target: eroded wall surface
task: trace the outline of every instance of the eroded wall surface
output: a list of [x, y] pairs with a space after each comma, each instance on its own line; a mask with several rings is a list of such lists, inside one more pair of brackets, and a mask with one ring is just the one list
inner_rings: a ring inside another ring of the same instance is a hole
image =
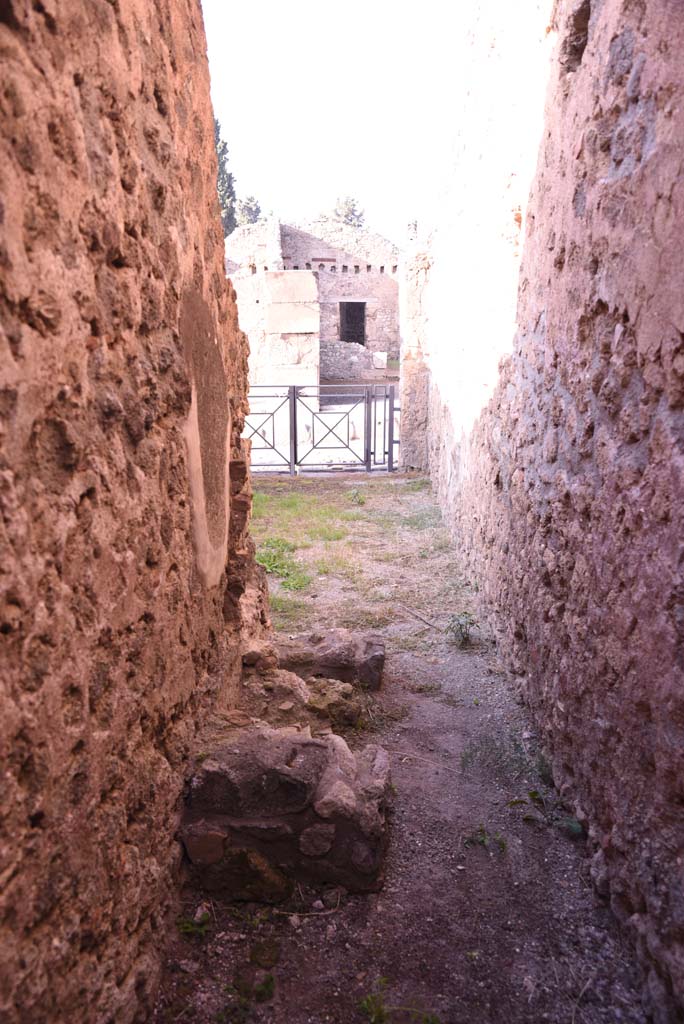
[[352, 379], [372, 365], [372, 359], [357, 353], [355, 344], [348, 354], [343, 347], [349, 341], [341, 335], [340, 302], [365, 302], [365, 347], [369, 353], [385, 353], [394, 360], [399, 356], [398, 297], [399, 263], [399, 249], [381, 236], [329, 219], [321, 219], [299, 228], [281, 225], [283, 258], [285, 266], [311, 269], [317, 274], [321, 312], [320, 334], [321, 340], [321, 375], [323, 379]]
[[230, 703], [237, 682], [240, 599], [253, 563], [244, 528], [249, 510], [249, 484], [239, 439], [244, 409], [247, 355], [225, 278], [204, 33], [199, 3], [77, 0], [28, 4], [8, 0], [0, 5], [0, 388], [0, 651], [2, 799], [0, 825], [0, 1016], [5, 1022], [124, 1022], [147, 1019], [157, 979], [157, 956], [165, 941], [180, 847], [173, 839], [186, 754], [204, 710]]
[[[481, 378], [477, 360], [453, 367], [458, 386], [445, 382], [443, 354], [451, 339], [430, 326], [433, 371], [429, 384], [431, 467], [454, 530], [478, 578], [506, 654], [545, 733], [558, 786], [588, 827], [592, 842], [594, 879], [638, 945], [647, 978], [646, 997], [656, 1022], [674, 1021], [684, 1004], [684, 530], [684, 306], [682, 238], [684, 223], [684, 15], [675, 0], [607, 0], [597, 3], [557, 3], [553, 26], [556, 39], [539, 160], [527, 212], [515, 342], [498, 373]], [[455, 402], [455, 392], [485, 384], [485, 396], [467, 416]], [[426, 289], [437, 322], [446, 294], [436, 275]], [[492, 277], [491, 302], [497, 303], [497, 274]]]

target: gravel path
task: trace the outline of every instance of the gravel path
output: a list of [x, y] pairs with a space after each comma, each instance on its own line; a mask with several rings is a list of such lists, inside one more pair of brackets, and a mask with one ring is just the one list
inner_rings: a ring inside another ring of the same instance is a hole
[[[384, 634], [388, 653], [383, 690], [370, 708], [365, 728], [347, 738], [354, 748], [378, 741], [391, 750], [396, 793], [385, 885], [379, 894], [361, 897], [301, 891], [285, 908], [211, 904], [211, 924], [204, 935], [176, 935], [172, 940], [156, 1016], [157, 1022], [272, 1022], [278, 1024], [417, 1022], [424, 1024], [608, 1024], [645, 1022], [633, 952], [624, 943], [609, 910], [590, 887], [584, 832], [558, 800], [535, 728], [498, 663], [493, 642], [479, 629], [471, 629], [471, 643], [462, 649], [442, 630], [455, 615], [474, 614], [474, 596], [424, 481], [397, 476], [346, 476], [260, 483], [254, 532], [258, 542], [274, 536], [289, 536], [299, 568], [312, 578], [294, 593], [273, 578], [276, 626], [287, 631], [341, 625]], [[191, 919], [201, 899], [186, 893], [183, 915]]]

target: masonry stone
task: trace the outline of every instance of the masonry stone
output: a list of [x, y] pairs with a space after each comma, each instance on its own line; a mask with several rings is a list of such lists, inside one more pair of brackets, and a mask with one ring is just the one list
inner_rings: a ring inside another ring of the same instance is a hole
[[[504, 9], [498, 3], [479, 4], [474, 60], [494, 60], [508, 73], [506, 89], [479, 92], [498, 109], [492, 132], [482, 134], [477, 111], [466, 102], [457, 115], [463, 146], [441, 225], [426, 243], [430, 266], [422, 276], [420, 251], [413, 254], [413, 307], [421, 310], [409, 356], [418, 351], [427, 373], [404, 374], [405, 391], [420, 389], [420, 416], [402, 422], [402, 445], [410, 447], [409, 463], [428, 465], [452, 531], [479, 585], [483, 609], [497, 633], [502, 654], [541, 726], [561, 795], [587, 825], [593, 854], [592, 875], [638, 948], [645, 974], [648, 1010], [659, 1024], [679, 1020], [684, 1006], [684, 947], [680, 923], [684, 903], [682, 791], [684, 772], [683, 578], [684, 430], [684, 317], [681, 245], [684, 211], [681, 153], [684, 134], [684, 24], [678, 4], [606, 0], [602, 4], [562, 2]], [[547, 102], [543, 124], [533, 98], [548, 75]], [[464, 260], [459, 256], [458, 241], [473, 240]], [[519, 66], [524, 43], [527, 67]]]
[[9, 0], [0, 5], [0, 352], [0, 652], [2, 804], [0, 842], [0, 1017], [6, 1024], [144, 1020], [152, 1013], [161, 947], [173, 917], [181, 851], [174, 834], [188, 755], [203, 713], [234, 703], [240, 681], [239, 641], [245, 615], [258, 621], [264, 609], [257, 596], [244, 609], [245, 592], [256, 572], [245, 525], [250, 505], [249, 476], [240, 437], [245, 407], [247, 355], [231, 288], [225, 284], [206, 47], [199, 3], [82, 3], [69, 0], [29, 4]]
[[[400, 270], [399, 251], [395, 245], [378, 235], [327, 218], [297, 227], [269, 219], [236, 229], [227, 240], [226, 270], [237, 291], [240, 323], [250, 339], [250, 378], [252, 385], [294, 384], [317, 385], [320, 381], [358, 381], [373, 377], [373, 371], [386, 368], [388, 358], [399, 359], [398, 301]], [[299, 284], [309, 299], [291, 299], [296, 304], [284, 309], [274, 291], [273, 280], [288, 281], [292, 290]], [[344, 317], [346, 303], [364, 308], [361, 344], [348, 331]], [[283, 345], [286, 337], [290, 348]]]

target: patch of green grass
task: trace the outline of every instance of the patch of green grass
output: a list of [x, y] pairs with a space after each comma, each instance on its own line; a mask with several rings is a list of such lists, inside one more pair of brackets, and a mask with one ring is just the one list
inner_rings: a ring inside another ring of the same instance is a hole
[[209, 930], [211, 921], [209, 913], [205, 913], [197, 920], [187, 917], [179, 917], [176, 922], [177, 927], [180, 934], [188, 937], [201, 939], [205, 938]]
[[354, 574], [355, 568], [348, 558], [339, 553], [326, 553], [323, 557], [317, 560], [315, 564], [315, 570], [320, 575], [337, 575], [349, 577]]
[[347, 522], [357, 522], [365, 520], [366, 516], [362, 513], [358, 511], [342, 511], [339, 517], [342, 521]]
[[430, 489], [430, 482], [429, 478], [417, 478], [408, 481], [404, 487], [405, 491], [410, 492], [418, 492], [425, 491]]
[[284, 589], [293, 591], [305, 589], [311, 583], [311, 578], [300, 564], [291, 556], [296, 549], [291, 542], [276, 537], [266, 539], [258, 549], [256, 555], [256, 561], [270, 574], [278, 576]]
[[308, 609], [306, 603], [290, 597], [286, 595], [272, 593], [270, 596], [270, 607], [272, 612], [285, 618], [296, 618], [304, 611]]
[[388, 625], [394, 621], [395, 615], [391, 609], [385, 610], [367, 610], [366, 608], [353, 605], [349, 609], [344, 612], [340, 620], [340, 625], [349, 629], [379, 629]]
[[345, 539], [348, 535], [348, 531], [343, 527], [324, 524], [319, 524], [312, 527], [306, 531], [308, 536], [313, 540], [318, 540], [328, 542], [339, 541]]
[[283, 567], [288, 560], [288, 556], [296, 550], [295, 545], [287, 541], [280, 538], [268, 538], [263, 543], [257, 553], [257, 562], [263, 566], [267, 571], [279, 575], [284, 575]]
[[257, 1003], [262, 1003], [270, 1001], [273, 998], [275, 989], [275, 980], [272, 974], [268, 973], [261, 982], [254, 987], [254, 998]]
[[407, 516], [402, 517], [401, 524], [404, 528], [416, 531], [421, 531], [435, 528], [441, 524], [441, 517], [439, 512], [435, 507], [430, 507]]
[[258, 521], [263, 518], [268, 507], [268, 502], [269, 496], [260, 491], [254, 491], [252, 498], [252, 521]]
[[393, 1006], [387, 1005], [385, 995], [387, 983], [386, 978], [380, 978], [376, 983], [373, 991], [366, 996], [360, 1001], [359, 1006], [369, 1024], [386, 1024], [396, 1018], [395, 1014], [407, 1015], [410, 1020], [416, 1024], [440, 1024], [439, 1018], [434, 1014], [420, 1010], [411, 1006]]
[[468, 835], [463, 838], [463, 846], [466, 848], [477, 845], [489, 851], [496, 850], [500, 853], [505, 853], [507, 848], [507, 841], [498, 831], [492, 836], [481, 823], [478, 828]]

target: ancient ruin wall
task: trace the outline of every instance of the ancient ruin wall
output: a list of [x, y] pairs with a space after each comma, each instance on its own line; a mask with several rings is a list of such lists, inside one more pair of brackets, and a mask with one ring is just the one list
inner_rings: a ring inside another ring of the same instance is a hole
[[[545, 733], [558, 783], [593, 839], [593, 878], [637, 942], [647, 974], [647, 993], [656, 1021], [671, 1022], [684, 1004], [684, 661], [684, 298], [681, 238], [684, 225], [684, 66], [684, 17], [676, 0], [606, 0], [602, 3], [569, 1], [556, 6], [557, 40], [537, 172], [528, 209], [515, 350], [502, 364], [496, 390], [470, 431], [438, 375], [430, 380], [432, 466], [454, 529], [479, 578], [488, 607], [493, 610], [504, 650]], [[464, 360], [461, 386], [474, 381]]]
[[[319, 382], [320, 342], [319, 336], [320, 314], [316, 276], [312, 272], [290, 271], [274, 271], [253, 273], [249, 269], [236, 271], [231, 278], [236, 294], [240, 327], [249, 338], [249, 388], [266, 387], [268, 393], [275, 387], [295, 385], [318, 387]], [[251, 412], [258, 408], [258, 394], [252, 393]], [[272, 408], [273, 393], [265, 405]]]
[[283, 260], [287, 268], [310, 269], [317, 273], [321, 312], [320, 332], [321, 344], [321, 377], [325, 379], [340, 378], [354, 380], [373, 360], [353, 352], [345, 354], [340, 341], [340, 302], [361, 301], [366, 303], [366, 348], [369, 353], [384, 352], [394, 359], [399, 357], [398, 295], [399, 265], [399, 249], [380, 235], [354, 228], [330, 218], [312, 222], [303, 228], [281, 225]]
[[249, 485], [239, 443], [247, 359], [223, 273], [223, 241], [216, 199], [216, 164], [200, 3], [52, 0], [30, 4], [7, 0], [0, 5], [0, 409], [0, 652], [2, 800], [0, 835], [0, 1016], [4, 1022], [126, 1022], [147, 1019], [157, 977], [157, 956], [166, 939], [179, 849], [173, 835], [186, 755], [203, 710], [232, 700], [241, 592], [253, 565], [244, 527], [249, 511]]

